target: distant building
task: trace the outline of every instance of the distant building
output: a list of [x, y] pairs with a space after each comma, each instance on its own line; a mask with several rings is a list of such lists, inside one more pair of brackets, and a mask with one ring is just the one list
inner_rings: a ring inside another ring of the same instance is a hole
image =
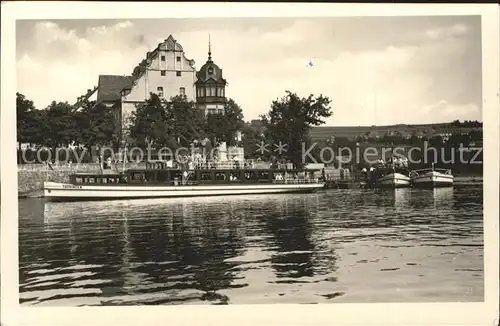
[[466, 134], [474, 130], [482, 130], [482, 127], [470, 127], [466, 128], [462, 127], [455, 127], [450, 124], [452, 123], [438, 123], [436, 124], [406, 125], [402, 124], [385, 126], [320, 126], [311, 128], [310, 135], [313, 141], [321, 141], [329, 139], [333, 136], [339, 138], [355, 139], [359, 137], [370, 138], [379, 138], [385, 135], [399, 135], [404, 138], [408, 138], [415, 136], [419, 138], [428, 137], [439, 135], [447, 140], [452, 134]]

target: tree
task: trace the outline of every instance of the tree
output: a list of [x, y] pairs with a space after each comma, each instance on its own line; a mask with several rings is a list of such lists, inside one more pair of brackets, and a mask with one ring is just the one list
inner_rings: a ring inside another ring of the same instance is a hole
[[214, 114], [210, 113], [206, 117], [204, 130], [208, 138], [214, 144], [219, 141], [226, 141], [227, 137], [228, 121], [223, 113], [218, 113]]
[[115, 133], [114, 115], [112, 111], [103, 104], [96, 105], [96, 102], [92, 101], [87, 103], [81, 110], [76, 112], [73, 114], [77, 128], [78, 133], [77, 142], [90, 148], [93, 146], [99, 146], [99, 147], [113, 144], [116, 145], [117, 141]]
[[151, 93], [149, 99], [143, 104], [137, 106], [136, 111], [132, 113], [131, 120], [131, 125], [129, 130], [132, 141], [135, 145], [145, 149], [149, 145], [153, 147], [158, 148], [165, 146], [173, 132], [172, 125], [168, 123], [168, 119], [166, 109], [166, 103], [161, 100], [156, 94]]
[[253, 127], [249, 124], [246, 124], [242, 129], [242, 144], [244, 151], [246, 159], [256, 159], [262, 156], [262, 153], [258, 151], [258, 146], [263, 140], [262, 136], [259, 130]]
[[236, 138], [237, 132], [242, 130], [245, 125], [243, 113], [241, 107], [231, 98], [226, 101], [225, 110], [224, 114], [226, 122], [224, 139], [229, 147], [235, 145], [237, 141]]
[[242, 110], [238, 104], [232, 99], [228, 99], [226, 103], [224, 113], [208, 114], [206, 117], [204, 129], [208, 138], [212, 141], [223, 141], [229, 146], [233, 146], [237, 144], [236, 136], [239, 130], [241, 132], [245, 125]]
[[16, 111], [17, 139], [19, 143], [43, 144], [42, 132], [43, 126], [43, 115], [41, 111], [35, 109], [33, 101], [29, 100], [22, 94], [16, 92]]
[[54, 150], [60, 146], [67, 146], [78, 139], [78, 129], [73, 113], [73, 108], [68, 102], [57, 102], [53, 101], [46, 109], [41, 112], [42, 118], [40, 119], [42, 122], [42, 132], [44, 139], [44, 144], [50, 146]]
[[[272, 148], [272, 150], [278, 150], [283, 158], [289, 160], [298, 167], [303, 165], [304, 161], [303, 154], [303, 145], [306, 149], [310, 145], [309, 132], [312, 126], [318, 126], [325, 123], [324, 119], [331, 116], [332, 112], [329, 106], [331, 99], [322, 95], [315, 97], [311, 94], [306, 98], [301, 98], [296, 94], [286, 90], [287, 95], [279, 100], [273, 101], [270, 110], [266, 115], [262, 115], [261, 118], [266, 130], [265, 135], [270, 143], [268, 148]], [[279, 149], [280, 141], [281, 143], [281, 154]]]
[[195, 140], [200, 141], [205, 138], [204, 129], [205, 119], [202, 110], [198, 109], [193, 101], [188, 101], [186, 95], [179, 95], [171, 98], [167, 107], [167, 119], [171, 124], [173, 129], [172, 132], [173, 139], [171, 139], [176, 146], [187, 147], [191, 146]]

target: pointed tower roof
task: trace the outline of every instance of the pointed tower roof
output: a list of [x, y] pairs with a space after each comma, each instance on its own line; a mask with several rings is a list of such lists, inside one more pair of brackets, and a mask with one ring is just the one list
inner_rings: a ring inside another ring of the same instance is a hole
[[211, 43], [210, 35], [209, 34], [208, 51], [208, 58], [206, 62], [200, 69], [196, 74], [198, 79], [196, 83], [198, 84], [208, 82], [206, 81], [211, 80], [216, 83], [226, 85], [227, 83], [223, 77], [223, 73], [221, 68], [212, 60]]

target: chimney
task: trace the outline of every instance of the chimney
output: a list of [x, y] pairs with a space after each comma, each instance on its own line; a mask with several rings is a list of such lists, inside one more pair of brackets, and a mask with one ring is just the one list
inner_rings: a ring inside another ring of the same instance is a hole
[[87, 89], [87, 93], [90, 93], [91, 91], [91, 89]]

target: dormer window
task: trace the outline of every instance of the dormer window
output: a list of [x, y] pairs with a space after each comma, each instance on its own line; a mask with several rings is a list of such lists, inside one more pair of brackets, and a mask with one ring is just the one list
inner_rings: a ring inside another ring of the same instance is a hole
[[213, 67], [209, 67], [208, 70], [208, 74], [211, 75], [212, 75], [214, 70], [213, 71]]
[[180, 93], [180, 95], [185, 96], [186, 95], [185, 92], [185, 88], [184, 87], [180, 87], [180, 91], [179, 89]]
[[163, 97], [164, 93], [163, 95], [163, 87], [157, 87], [157, 92], [159, 97]]

